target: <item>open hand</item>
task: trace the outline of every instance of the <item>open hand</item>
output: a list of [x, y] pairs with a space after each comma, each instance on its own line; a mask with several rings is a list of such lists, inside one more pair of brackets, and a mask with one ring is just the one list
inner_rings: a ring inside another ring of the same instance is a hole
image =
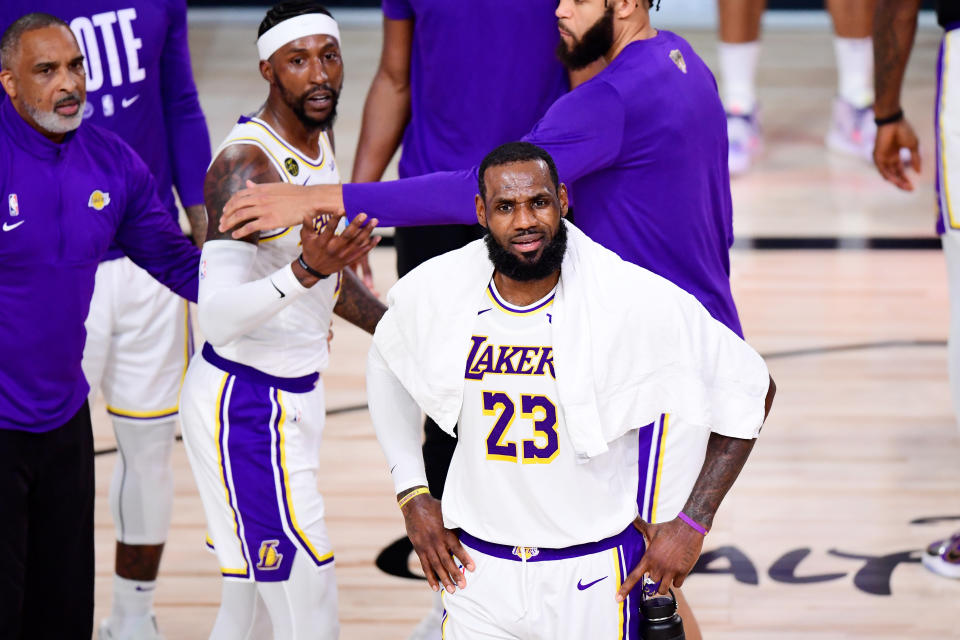
[[368, 221], [366, 214], [360, 214], [339, 234], [334, 233], [344, 214], [340, 212], [324, 220], [318, 234], [313, 224], [304, 224], [301, 228], [301, 237], [303, 258], [310, 267], [323, 274], [328, 275], [338, 272], [362, 257], [380, 242], [380, 236], [371, 235], [378, 222], [375, 218]]
[[428, 494], [424, 494], [411, 499], [403, 508], [407, 533], [419, 558], [428, 583], [433, 591], [439, 591], [441, 583], [448, 593], [454, 593], [457, 587], [463, 589], [466, 585], [466, 579], [454, 561], [453, 556], [457, 557], [467, 570], [472, 571], [476, 568], [473, 560], [462, 546], [456, 534], [443, 526], [441, 503]]
[[652, 582], [660, 584], [658, 593], [666, 595], [671, 586], [680, 587], [689, 573], [694, 567], [702, 549], [704, 536], [679, 519], [675, 519], [661, 524], [649, 524], [637, 516], [633, 524], [647, 540], [647, 548], [640, 562], [629, 574], [617, 594], [617, 601], [623, 601], [633, 588], [646, 574]]
[[877, 131], [873, 155], [874, 163], [885, 180], [889, 181], [902, 190], [913, 191], [913, 185], [906, 173], [904, 163], [901, 157], [901, 149], [909, 150], [910, 157], [910, 163], [915, 171], [919, 174], [921, 170], [921, 160], [918, 139], [912, 127], [908, 121], [904, 119], [897, 122], [879, 126]]
[[246, 188], [233, 194], [224, 206], [218, 229], [222, 233], [234, 228], [232, 235], [235, 239], [240, 239], [256, 231], [263, 231], [292, 226], [311, 220], [319, 214], [333, 213], [342, 209], [341, 185], [320, 185], [308, 186], [285, 183], [269, 183], [259, 184], [247, 179]]

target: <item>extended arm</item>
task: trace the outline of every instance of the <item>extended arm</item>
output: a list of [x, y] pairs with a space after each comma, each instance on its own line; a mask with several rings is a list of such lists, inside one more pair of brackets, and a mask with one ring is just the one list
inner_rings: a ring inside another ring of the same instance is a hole
[[393, 155], [399, 146], [406, 125], [410, 116], [411, 95], [410, 90], [410, 62], [413, 34], [413, 19], [393, 20], [385, 17], [383, 24], [383, 42], [379, 67], [372, 83], [365, 102], [359, 140], [352, 175], [352, 182], [374, 182], [380, 180]]
[[[281, 185], [254, 186], [239, 193], [228, 202], [221, 226], [225, 229], [235, 227], [237, 235], [296, 223], [322, 213], [344, 210], [351, 217], [362, 212], [377, 217], [384, 226], [413, 226], [431, 224], [472, 224], [477, 221], [473, 198], [477, 191], [477, 166], [457, 171], [440, 172], [388, 182], [356, 184], [307, 186]], [[603, 82], [592, 82], [559, 98], [524, 140], [542, 147], [551, 154], [556, 162], [561, 180], [569, 184], [590, 173], [609, 166], [619, 155], [625, 116], [622, 100], [614, 88]]]
[[[398, 500], [402, 500], [409, 494], [427, 486], [422, 453], [420, 432], [421, 416], [419, 407], [387, 365], [377, 347], [373, 345], [368, 355], [367, 372], [367, 390], [370, 412], [376, 434], [391, 470]], [[426, 492], [407, 501], [402, 508], [408, 535], [419, 557], [430, 588], [437, 592], [442, 584], [450, 594], [458, 587], [466, 587], [466, 580], [452, 560], [451, 554], [459, 558], [468, 570], [474, 571], [473, 561], [460, 544], [456, 534], [444, 528], [440, 502]]]
[[206, 235], [206, 217], [203, 205], [203, 193], [204, 175], [211, 159], [209, 134], [200, 105], [191, 67], [187, 35], [186, 2], [181, 0], [170, 4], [170, 22], [161, 56], [160, 66], [163, 109], [174, 184], [191, 226], [191, 234], [198, 247]]
[[127, 158], [118, 158], [117, 167], [127, 167], [129, 199], [115, 238], [118, 244], [127, 256], [157, 280], [179, 295], [191, 301], [197, 301], [197, 272], [199, 261], [199, 252], [185, 237], [157, 196], [154, 179], [140, 157], [131, 151]]
[[[902, 82], [915, 35], [921, 0], [879, 0], [876, 8], [873, 38], [875, 63], [874, 74], [876, 96], [875, 103], [875, 112], [878, 118], [883, 118], [896, 114], [901, 108], [900, 102]], [[921, 167], [918, 139], [910, 123], [905, 119], [878, 126], [874, 152], [874, 162], [883, 177], [901, 189], [912, 190], [913, 186], [906, 174], [904, 164], [900, 156], [900, 148], [910, 149], [911, 164], [919, 174]]]
[[[210, 343], [215, 346], [227, 343], [250, 331], [306, 293], [319, 279], [302, 268], [296, 260], [263, 278], [251, 281], [250, 274], [256, 255], [257, 233], [238, 241], [216, 231], [224, 202], [248, 180], [273, 182], [280, 180], [279, 175], [259, 149], [248, 145], [234, 145], [224, 150], [211, 167], [205, 182], [205, 197], [209, 220], [207, 242], [204, 246], [200, 282], [198, 317], [201, 329]], [[323, 274], [332, 274], [342, 269], [348, 260], [368, 251], [377, 242], [369, 238], [376, 221], [363, 227], [365, 219], [361, 215], [339, 236], [333, 235], [340, 218], [329, 221], [322, 233], [317, 234], [310, 225], [300, 229], [304, 260], [313, 268]]]

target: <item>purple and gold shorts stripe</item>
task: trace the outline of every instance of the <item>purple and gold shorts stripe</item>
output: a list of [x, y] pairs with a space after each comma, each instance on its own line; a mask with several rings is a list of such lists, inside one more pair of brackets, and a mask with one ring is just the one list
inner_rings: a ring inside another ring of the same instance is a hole
[[638, 467], [638, 485], [637, 502], [638, 512], [644, 520], [652, 523], [656, 522], [660, 485], [660, 479], [662, 474], [666, 435], [668, 431], [670, 418], [669, 414], [661, 414], [658, 420], [644, 427], [639, 430]]
[[235, 378], [229, 374], [225, 374], [221, 383], [218, 394], [215, 437], [218, 444], [218, 461], [227, 504], [233, 516], [234, 532], [239, 543], [244, 560], [244, 566], [240, 568], [221, 567], [221, 574], [226, 577], [239, 577], [248, 578], [250, 574], [250, 557], [244, 542], [242, 527], [236, 503], [234, 499], [234, 492], [231, 488], [232, 480], [232, 468], [226, 445], [229, 428], [229, 415], [227, 407]]
[[444, 604], [442, 615], [441, 624], [441, 640], [446, 640], [446, 634], [448, 619], [448, 612], [445, 605], [445, 598], [444, 591], [439, 592], [441, 596], [441, 600]]
[[[623, 564], [621, 547], [612, 548], [613, 560], [615, 567], [614, 578], [615, 576], [615, 593], [620, 589], [627, 574]], [[618, 640], [623, 640], [626, 636], [626, 632], [629, 614], [625, 609], [626, 607], [627, 599], [617, 605], [619, 618], [618, 629], [619, 629]]]
[[322, 555], [314, 546], [309, 538], [302, 530], [297, 520], [290, 489], [290, 482], [287, 468], [284, 430], [285, 414], [280, 390], [271, 388], [271, 400], [274, 411], [274, 418], [271, 423], [271, 429], [275, 446], [273, 461], [276, 471], [276, 476], [279, 480], [280, 501], [282, 505], [286, 523], [290, 531], [298, 542], [300, 547], [308, 554], [317, 566], [322, 566], [334, 561], [334, 555], [332, 551]]
[[[620, 615], [618, 637], [627, 640], [641, 640], [640, 627], [642, 616], [639, 609], [642, 598], [643, 580], [639, 580], [620, 605]], [[632, 569], [638, 565], [645, 551], [645, 544], [641, 536], [639, 545], [636, 541], [623, 543], [615, 549], [618, 575], [616, 590], [618, 591]]]

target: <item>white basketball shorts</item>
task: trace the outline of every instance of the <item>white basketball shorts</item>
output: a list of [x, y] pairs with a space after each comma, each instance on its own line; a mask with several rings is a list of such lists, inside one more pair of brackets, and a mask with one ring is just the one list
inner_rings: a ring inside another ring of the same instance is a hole
[[644, 538], [631, 524], [621, 533], [601, 541], [560, 549], [549, 549], [501, 545], [480, 540], [463, 531], [459, 539], [474, 561], [476, 571], [465, 573], [467, 587], [452, 594], [443, 592], [444, 611], [441, 629], [443, 640], [493, 639], [514, 640], [615, 640], [638, 639], [640, 625], [639, 604], [640, 586], [636, 587], [624, 602], [616, 603], [615, 596], [626, 576], [639, 562], [645, 550]]
[[304, 554], [319, 568], [334, 561], [324, 519], [324, 503], [317, 486], [318, 454], [325, 417], [324, 393], [317, 374], [296, 378], [277, 378], [245, 365], [223, 359], [206, 343], [188, 367], [181, 397], [181, 419], [184, 441], [207, 519], [209, 537], [226, 579], [269, 582], [287, 581], [295, 555]]
[[97, 269], [94, 292], [85, 325], [87, 334], [82, 363], [83, 370], [93, 393], [102, 388], [109, 414], [119, 417], [138, 420], [169, 419], [178, 412], [178, 396], [186, 367], [193, 350], [191, 324], [188, 303], [158, 282], [127, 257], [102, 262]]

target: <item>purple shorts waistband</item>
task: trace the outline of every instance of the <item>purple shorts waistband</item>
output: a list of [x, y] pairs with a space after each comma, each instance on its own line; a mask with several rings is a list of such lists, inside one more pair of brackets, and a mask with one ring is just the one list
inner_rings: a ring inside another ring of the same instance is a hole
[[245, 381], [269, 387], [274, 387], [292, 393], [305, 393], [313, 390], [316, 386], [320, 376], [318, 372], [295, 378], [288, 378], [270, 375], [252, 367], [226, 359], [217, 354], [211, 345], [205, 342], [202, 351], [203, 358], [212, 365]]
[[645, 548], [643, 537], [631, 523], [628, 527], [621, 532], [603, 540], [562, 548], [552, 548], [512, 546], [489, 542], [477, 538], [461, 530], [459, 537], [462, 543], [487, 555], [507, 560], [522, 561], [521, 554], [525, 553], [527, 562], [534, 562], [560, 560], [589, 555], [627, 544], [640, 545], [641, 549]]

